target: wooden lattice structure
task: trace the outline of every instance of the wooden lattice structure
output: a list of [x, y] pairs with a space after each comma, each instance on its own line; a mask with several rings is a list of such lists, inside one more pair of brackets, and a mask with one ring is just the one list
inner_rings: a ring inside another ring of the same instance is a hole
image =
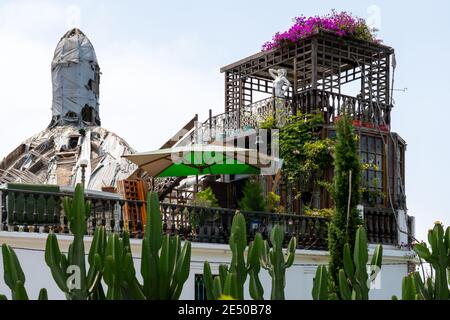
[[[255, 92], [273, 95], [272, 78], [269, 73], [269, 68], [283, 68], [287, 70], [287, 77], [292, 84], [287, 93], [286, 98], [292, 101], [292, 109], [310, 112], [315, 109], [320, 109], [327, 113], [327, 122], [333, 122], [334, 118], [345, 112], [351, 114], [356, 119], [371, 122], [390, 124], [391, 99], [390, 80], [390, 60], [394, 50], [390, 47], [379, 44], [338, 37], [330, 32], [320, 31], [293, 44], [288, 44], [269, 51], [263, 51], [224, 67], [220, 69], [225, 75], [225, 113], [237, 112], [238, 117], [242, 116], [243, 111], [254, 103]], [[350, 83], [360, 86], [359, 94], [353, 96], [345, 95], [342, 91], [343, 86]]]

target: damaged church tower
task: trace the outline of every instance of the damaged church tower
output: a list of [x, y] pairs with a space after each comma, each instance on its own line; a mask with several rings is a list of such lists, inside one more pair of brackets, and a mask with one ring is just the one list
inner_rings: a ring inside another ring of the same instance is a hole
[[51, 66], [53, 93], [51, 122], [46, 129], [25, 141], [0, 162], [0, 184], [11, 183], [52, 184], [62, 186], [74, 186], [84, 179], [85, 187], [92, 190], [100, 190], [104, 188], [116, 187], [119, 180], [126, 179], [138, 168], [121, 156], [135, 152], [123, 139], [100, 126], [99, 101], [100, 69], [94, 48], [89, 40], [81, 30], [75, 28], [68, 31], [60, 40], [55, 50]]
[[100, 125], [99, 108], [99, 94], [100, 70], [94, 48], [88, 38], [79, 29], [75, 28], [66, 33], [61, 39], [56, 48], [51, 68], [52, 74], [53, 97], [52, 106], [52, 119], [50, 127], [58, 125], [74, 124], [79, 126], [92, 125]]

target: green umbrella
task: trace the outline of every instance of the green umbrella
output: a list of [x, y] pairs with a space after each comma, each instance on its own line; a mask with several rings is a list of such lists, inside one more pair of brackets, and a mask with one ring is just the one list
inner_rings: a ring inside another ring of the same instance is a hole
[[169, 177], [203, 175], [238, 174], [260, 174], [262, 168], [271, 167], [273, 158], [264, 154], [259, 153], [255, 150], [227, 146], [211, 145], [191, 145], [158, 150], [147, 152], [125, 155], [124, 157], [138, 165], [142, 169], [146, 171], [150, 176], [157, 177]]

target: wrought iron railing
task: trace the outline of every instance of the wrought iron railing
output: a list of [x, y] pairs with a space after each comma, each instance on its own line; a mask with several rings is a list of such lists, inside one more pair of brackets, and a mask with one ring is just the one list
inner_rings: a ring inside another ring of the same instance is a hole
[[345, 114], [350, 116], [356, 123], [362, 126], [366, 125], [370, 127], [378, 126], [384, 130], [389, 130], [390, 122], [390, 114], [391, 106], [371, 100], [364, 99], [360, 96], [354, 97], [338, 93], [310, 89], [296, 95], [295, 100], [270, 97], [245, 106], [241, 106], [240, 110], [234, 110], [214, 116], [210, 116], [206, 121], [198, 125], [185, 140], [191, 143], [206, 143], [215, 140], [223, 140], [249, 129], [256, 129], [260, 128], [261, 123], [271, 116], [279, 119], [300, 111], [304, 113], [321, 112], [324, 114], [324, 120], [326, 124], [332, 124], [336, 122], [338, 118]]
[[354, 120], [373, 125], [385, 126], [388, 131], [390, 123], [390, 114], [391, 106], [371, 100], [364, 99], [360, 96], [354, 97], [338, 93], [329, 92], [320, 90], [308, 90], [297, 95], [297, 108], [305, 113], [310, 113], [317, 110], [324, 112], [325, 122], [328, 124], [333, 123], [341, 116], [345, 114], [350, 116]]
[[[69, 233], [67, 222], [62, 205], [63, 196], [72, 196], [62, 193], [57, 193], [8, 189], [2, 189], [0, 198], [1, 212], [1, 226], [2, 231], [45, 232]], [[214, 208], [165, 203], [160, 203], [164, 234], [179, 235], [184, 239], [198, 242], [217, 243], [227, 243], [230, 236], [232, 218], [235, 213], [235, 209]], [[328, 219], [320, 217], [262, 212], [254, 212], [242, 211], [247, 220], [248, 232], [248, 241], [252, 240], [256, 232], [260, 232], [265, 239], [269, 239], [271, 230], [276, 223], [282, 225], [285, 235], [285, 245], [293, 235], [297, 237], [297, 248], [325, 250], [327, 245]], [[123, 200], [112, 194], [111, 196], [86, 195], [86, 199], [92, 202], [92, 211], [87, 221], [88, 227], [88, 234], [93, 234], [97, 226], [102, 225], [106, 227], [107, 231], [121, 233], [125, 230], [133, 230], [131, 236], [135, 238], [141, 238], [144, 232], [145, 224], [145, 219], [142, 213], [146, 203], [142, 201]], [[397, 225], [392, 211], [381, 208], [365, 208], [364, 213], [369, 242], [393, 245], [398, 244]], [[128, 220], [125, 214], [124, 206], [135, 206], [139, 214], [136, 221]]]

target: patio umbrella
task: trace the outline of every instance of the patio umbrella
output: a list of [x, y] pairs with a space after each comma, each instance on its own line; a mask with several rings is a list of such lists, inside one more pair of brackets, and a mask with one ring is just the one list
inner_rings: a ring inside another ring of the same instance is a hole
[[156, 177], [181, 177], [197, 175], [243, 174], [260, 174], [262, 168], [270, 168], [274, 158], [251, 149], [209, 144], [210, 145], [192, 145], [176, 147], [122, 156], [138, 165], [151, 176]]

